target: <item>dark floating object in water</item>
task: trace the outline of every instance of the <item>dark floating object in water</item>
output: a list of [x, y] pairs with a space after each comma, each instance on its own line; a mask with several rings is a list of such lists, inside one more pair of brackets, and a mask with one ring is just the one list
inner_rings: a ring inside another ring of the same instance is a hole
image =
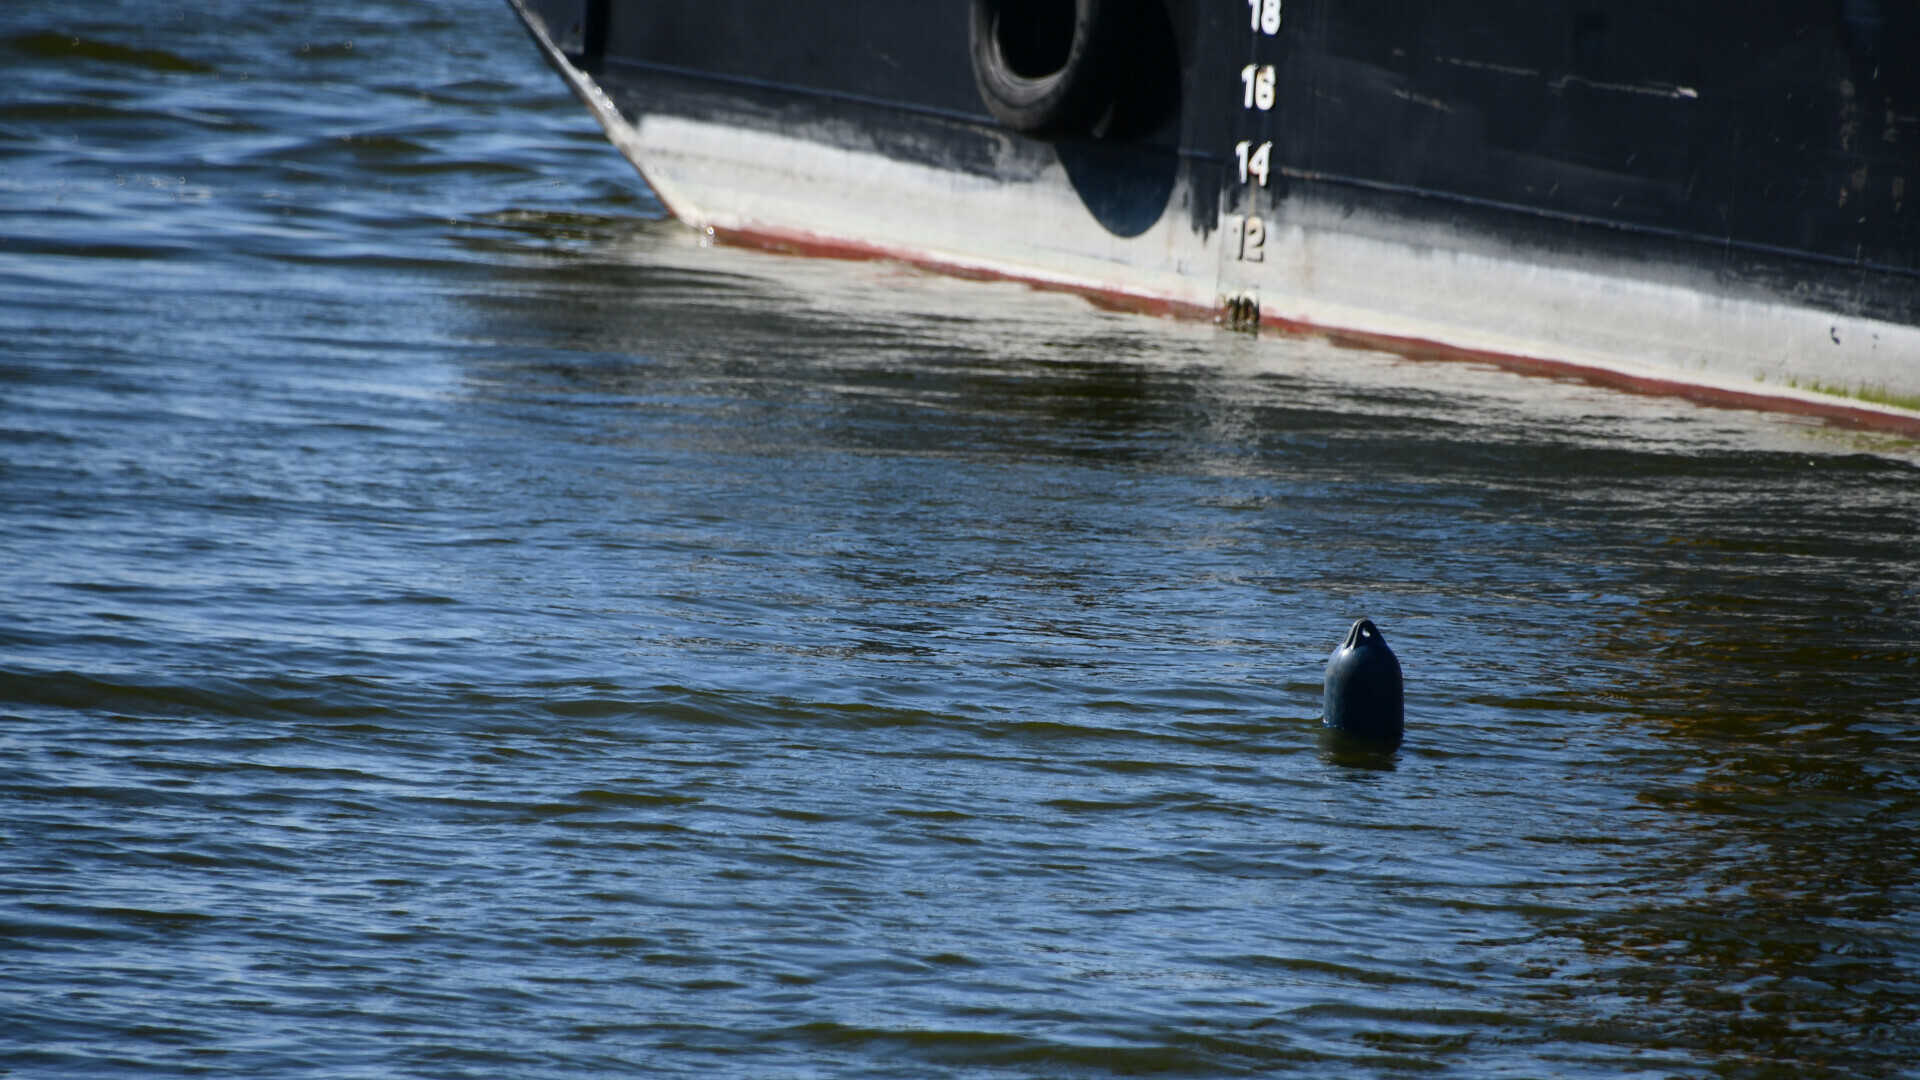
[[1342, 645], [1332, 654], [1326, 669], [1324, 687], [1324, 726], [1346, 735], [1391, 747], [1400, 745], [1404, 734], [1403, 679], [1399, 661], [1371, 620], [1363, 618], [1354, 623]]

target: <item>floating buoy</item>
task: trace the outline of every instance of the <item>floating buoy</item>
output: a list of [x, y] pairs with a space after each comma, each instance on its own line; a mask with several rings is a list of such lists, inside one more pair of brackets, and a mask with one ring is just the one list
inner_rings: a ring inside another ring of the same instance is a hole
[[1404, 697], [1402, 672], [1397, 658], [1371, 620], [1363, 618], [1354, 623], [1342, 645], [1334, 651], [1327, 665], [1323, 690], [1324, 726], [1346, 735], [1389, 746], [1399, 746], [1404, 736]]

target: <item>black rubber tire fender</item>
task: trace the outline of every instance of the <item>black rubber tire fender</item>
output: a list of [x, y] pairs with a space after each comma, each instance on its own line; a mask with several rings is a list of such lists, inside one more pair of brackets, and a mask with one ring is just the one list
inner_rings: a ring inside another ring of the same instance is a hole
[[1132, 38], [1132, 0], [971, 0], [970, 46], [976, 84], [987, 108], [1002, 125], [1030, 136], [1050, 138], [1082, 134], [1094, 127], [1113, 104], [1125, 54]]

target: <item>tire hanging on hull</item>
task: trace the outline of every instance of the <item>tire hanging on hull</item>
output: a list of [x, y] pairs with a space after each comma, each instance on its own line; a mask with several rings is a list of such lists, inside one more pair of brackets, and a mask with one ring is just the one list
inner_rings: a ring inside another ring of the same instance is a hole
[[976, 84], [987, 108], [1004, 127], [1038, 138], [1051, 139], [1085, 134], [1095, 129], [1114, 107], [1117, 84], [1136, 35], [1137, 0], [971, 0], [970, 47]]

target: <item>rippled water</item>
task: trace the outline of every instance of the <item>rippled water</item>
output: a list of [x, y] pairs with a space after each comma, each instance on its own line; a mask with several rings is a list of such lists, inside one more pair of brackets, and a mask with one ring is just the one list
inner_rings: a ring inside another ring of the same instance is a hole
[[[1065, 295], [702, 246], [659, 212], [495, 0], [14, 4], [0, 10], [0, 959], [0, 1072], [26, 1077], [1102, 1076], [1106, 1075], [1899, 1076], [1920, 1056], [1920, 632], [1920, 454], [1912, 444], [1764, 416], [1104, 312]], [[1410, 743], [1387, 763], [1336, 758], [1316, 739], [1320, 668], [1353, 617], [1377, 619], [1409, 675]]]

